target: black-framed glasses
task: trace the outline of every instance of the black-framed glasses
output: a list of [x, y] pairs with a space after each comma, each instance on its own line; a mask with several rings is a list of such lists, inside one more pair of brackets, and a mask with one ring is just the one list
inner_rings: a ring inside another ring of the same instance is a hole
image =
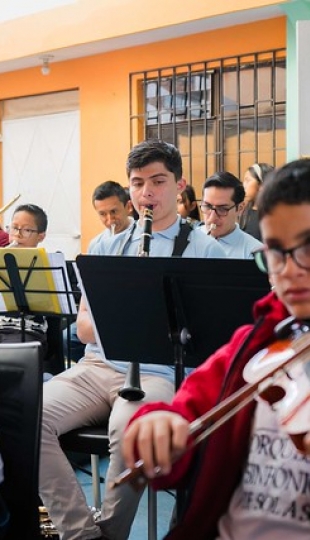
[[235, 208], [238, 205], [234, 204], [230, 207], [224, 206], [215, 206], [205, 202], [200, 203], [200, 208], [203, 214], [211, 214], [212, 211], [214, 211], [218, 217], [226, 217], [231, 209]]
[[26, 228], [20, 228], [12, 225], [7, 227], [7, 232], [12, 235], [19, 235], [24, 238], [29, 238], [35, 233], [39, 233], [39, 231], [34, 229]]
[[286, 260], [288, 255], [293, 259], [296, 265], [305, 270], [310, 270], [310, 238], [307, 241], [292, 248], [288, 249], [276, 248], [274, 247], [270, 248], [266, 246], [265, 247], [254, 252], [253, 253], [254, 258], [259, 269], [264, 272], [272, 274], [278, 274], [282, 272], [286, 264]]

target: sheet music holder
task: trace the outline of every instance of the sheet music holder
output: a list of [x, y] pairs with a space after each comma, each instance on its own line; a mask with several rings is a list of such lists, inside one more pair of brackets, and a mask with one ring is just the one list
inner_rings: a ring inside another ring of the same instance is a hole
[[60, 253], [48, 254], [44, 248], [5, 248], [0, 251], [0, 311], [13, 313], [52, 314], [76, 314], [76, 306], [67, 271], [64, 255]]
[[78, 255], [77, 265], [86, 299], [93, 319], [97, 341], [106, 357], [110, 359], [148, 363], [176, 364], [176, 343], [180, 344], [184, 365], [191, 367], [197, 366], [219, 347], [229, 340], [234, 330], [242, 324], [252, 323], [252, 307], [254, 302], [266, 294], [271, 289], [267, 276], [260, 272], [253, 260], [165, 258], [149, 258], [108, 256]]

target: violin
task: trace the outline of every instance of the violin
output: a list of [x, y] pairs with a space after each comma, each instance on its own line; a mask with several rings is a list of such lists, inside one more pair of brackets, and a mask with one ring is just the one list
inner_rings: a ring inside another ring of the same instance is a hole
[[[222, 401], [209, 411], [191, 423], [189, 429], [189, 442], [182, 455], [200, 443], [249, 403], [256, 399], [265, 399], [276, 412], [281, 426], [289, 435], [298, 450], [304, 453], [303, 442], [303, 437], [310, 429], [310, 328], [307, 324], [292, 317], [289, 317], [275, 327], [275, 334], [278, 339], [274, 343], [255, 354], [246, 365], [243, 372], [243, 376], [246, 383], [243, 387]], [[148, 481], [143, 474], [143, 460], [138, 460], [132, 469], [127, 469], [118, 476], [111, 485], [112, 488], [129, 481], [137, 488], [142, 486]], [[158, 466], [155, 470], [156, 475], [162, 474]]]

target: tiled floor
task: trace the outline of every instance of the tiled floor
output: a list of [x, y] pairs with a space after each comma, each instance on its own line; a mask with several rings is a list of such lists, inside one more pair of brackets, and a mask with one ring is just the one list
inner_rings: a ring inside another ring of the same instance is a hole
[[[164, 492], [159, 492], [157, 495], [157, 536], [158, 540], [161, 540], [167, 532], [174, 505], [174, 498], [171, 494]], [[148, 505], [147, 489], [145, 492], [141, 500], [138, 511], [135, 518], [130, 535], [128, 540], [148, 540], [148, 518], [147, 503]], [[80, 471], [77, 471], [77, 475], [85, 493], [89, 505], [93, 506], [92, 489], [92, 483], [91, 476]], [[105, 458], [100, 461], [101, 474], [104, 478], [107, 465], [107, 458]], [[86, 464], [87, 465], [82, 464], [88, 469], [90, 469], [90, 465]], [[102, 484], [102, 495], [104, 492], [104, 484]]]

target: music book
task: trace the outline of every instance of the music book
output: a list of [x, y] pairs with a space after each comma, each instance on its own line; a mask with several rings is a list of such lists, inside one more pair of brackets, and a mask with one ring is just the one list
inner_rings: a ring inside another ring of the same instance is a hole
[[53, 253], [47, 253], [43, 247], [38, 248], [6, 248], [0, 249], [0, 311], [5, 312], [13, 312], [20, 311], [20, 306], [17, 305], [14, 293], [14, 285], [11, 281], [7, 266], [8, 262], [6, 254], [13, 255], [22, 287], [30, 313], [76, 314], [76, 306], [72, 292], [70, 282], [67, 271], [66, 262], [63, 253], [59, 252]]

